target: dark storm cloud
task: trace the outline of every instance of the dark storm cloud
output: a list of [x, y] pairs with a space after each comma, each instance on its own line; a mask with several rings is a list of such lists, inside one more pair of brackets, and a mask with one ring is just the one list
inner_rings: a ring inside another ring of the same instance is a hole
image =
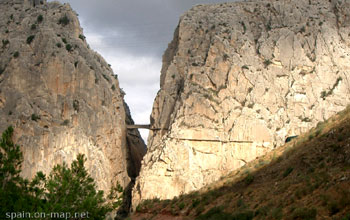
[[186, 10], [190, 9], [193, 5], [207, 3], [213, 3], [224, 2], [221, 0], [102, 0], [98, 1], [92, 0], [61, 0], [61, 2], [69, 2], [73, 9], [77, 11], [85, 29], [98, 33], [103, 36], [105, 44], [106, 50], [120, 50], [137, 55], [150, 55], [161, 56], [168, 44], [171, 40], [179, 18]]

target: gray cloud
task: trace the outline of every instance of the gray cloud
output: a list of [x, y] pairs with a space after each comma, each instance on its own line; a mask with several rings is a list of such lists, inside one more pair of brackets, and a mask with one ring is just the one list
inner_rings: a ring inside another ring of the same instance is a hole
[[[133, 118], [136, 123], [149, 123], [149, 116], [151, 112], [154, 99], [159, 88], [159, 81], [162, 57], [163, 53], [172, 39], [174, 31], [178, 23], [179, 17], [187, 10], [197, 4], [226, 2], [221, 0], [102, 0], [98, 1], [92, 0], [59, 0], [63, 3], [69, 3], [74, 10], [79, 14], [79, 18], [88, 42], [92, 48], [101, 54], [112, 67], [115, 73], [118, 74], [120, 85], [126, 93], [125, 99], [130, 107]], [[147, 131], [141, 131], [142, 137], [147, 138]]]
[[82, 21], [84, 28], [90, 32], [96, 32], [104, 36], [104, 40], [108, 49], [117, 49], [137, 55], [142, 54], [160, 56], [163, 52], [172, 38], [172, 36], [178, 22], [180, 15], [196, 4], [224, 2], [221, 0], [133, 0], [102, 0], [98, 1], [88, 0], [61, 0], [61, 2], [69, 2], [73, 9], [77, 11]]

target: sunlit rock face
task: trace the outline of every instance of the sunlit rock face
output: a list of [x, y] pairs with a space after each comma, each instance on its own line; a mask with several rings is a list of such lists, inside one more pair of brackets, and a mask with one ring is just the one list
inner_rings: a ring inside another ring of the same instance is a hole
[[69, 5], [62, 5], [58, 3], [47, 3], [40, 1], [33, 6], [37, 1], [0, 1], [0, 51], [1, 56], [0, 65], [0, 132], [4, 131], [9, 125], [15, 126], [15, 140], [21, 147], [24, 157], [24, 161], [22, 165], [22, 175], [29, 178], [34, 176], [38, 170], [49, 173], [53, 166], [62, 162], [71, 163], [79, 153], [83, 153], [87, 158], [86, 166], [97, 183], [99, 189], [108, 191], [111, 185], [119, 181], [123, 186], [127, 186], [132, 178], [137, 175], [142, 157], [145, 152], [145, 147], [138, 132], [127, 132], [126, 127], [126, 121], [130, 122], [131, 118], [124, 104], [123, 94], [120, 90], [117, 78], [113, 75], [112, 70], [102, 57], [94, 51], [90, 50], [86, 42], [76, 14], [72, 10]]
[[163, 57], [163, 65], [161, 75], [161, 88], [155, 100], [151, 118], [153, 127], [163, 129], [150, 132], [148, 151], [142, 163], [142, 168], [134, 189], [134, 207], [141, 200], [157, 197], [165, 199], [198, 189], [270, 150], [283, 144], [286, 137], [300, 134], [344, 108], [350, 102], [349, 68], [350, 46], [350, 6], [348, 1], [336, 1], [281, 0], [277, 1], [250, 1], [210, 5], [200, 5], [193, 8], [182, 16], [173, 39]]

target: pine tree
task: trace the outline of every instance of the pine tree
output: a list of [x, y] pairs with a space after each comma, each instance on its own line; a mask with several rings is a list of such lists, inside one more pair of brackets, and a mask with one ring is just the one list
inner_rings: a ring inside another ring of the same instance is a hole
[[103, 196], [103, 191], [97, 191], [95, 182], [90, 176], [84, 166], [86, 159], [83, 154], [79, 154], [76, 160], [72, 163], [70, 168], [64, 163], [61, 165], [56, 165], [50, 174], [45, 184], [47, 192], [45, 196], [47, 200], [47, 205], [46, 210], [52, 212], [79, 213], [88, 212], [89, 218], [96, 219], [104, 219], [104, 216], [110, 211], [112, 211], [112, 206], [106, 202]]
[[60, 213], [70, 213], [73, 217], [75, 213], [86, 213], [90, 219], [105, 219], [106, 214], [121, 205], [123, 193], [123, 188], [118, 184], [112, 188], [109, 196], [107, 197], [110, 201], [106, 201], [103, 191], [97, 191], [95, 181], [90, 176], [84, 166], [86, 159], [84, 155], [79, 154], [76, 160], [73, 161], [70, 168], [64, 163], [61, 165], [56, 165], [48, 176], [39, 171], [31, 181], [20, 176], [21, 169], [21, 165], [23, 161], [23, 156], [19, 146], [14, 144], [12, 139], [13, 133], [13, 128], [9, 127], [6, 131], [4, 131], [0, 140], [0, 218], [4, 218], [8, 212], [42, 212], [49, 213], [53, 212]]
[[0, 205], [0, 215], [4, 217], [6, 212], [14, 211], [16, 207], [21, 206], [19, 203], [23, 196], [22, 195], [21, 183], [23, 181], [19, 174], [20, 174], [20, 170], [23, 157], [21, 152], [19, 146], [14, 144], [12, 140], [13, 128], [9, 127], [6, 131], [4, 131], [0, 140]]

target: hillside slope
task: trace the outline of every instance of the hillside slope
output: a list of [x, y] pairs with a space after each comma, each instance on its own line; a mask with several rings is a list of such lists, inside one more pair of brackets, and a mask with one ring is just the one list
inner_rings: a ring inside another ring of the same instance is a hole
[[132, 123], [132, 119], [123, 99], [124, 94], [120, 90], [118, 80], [105, 60], [98, 54], [90, 49], [86, 42], [76, 14], [67, 3], [63, 5], [57, 2], [18, 0], [14, 1], [1, 0], [0, 8], [0, 132], [5, 130], [11, 124], [15, 130], [15, 142], [19, 144], [24, 155], [24, 160], [22, 168], [22, 175], [28, 178], [33, 177], [38, 170], [49, 174], [52, 167], [64, 161], [69, 164], [80, 153], [86, 154], [87, 159], [86, 166], [97, 183], [98, 188], [106, 191], [110, 190], [111, 185], [119, 181], [123, 187], [127, 187], [131, 179], [135, 178], [140, 168], [140, 162], [145, 152], [145, 146], [138, 132], [127, 132], [126, 123]]
[[159, 201], [159, 199], [147, 200], [137, 207], [137, 212], [130, 219], [150, 219], [154, 220], [167, 219], [181, 219], [216, 220], [225, 219], [229, 220], [250, 219], [328, 219], [345, 220], [350, 219], [350, 106], [345, 110], [333, 117], [290, 142], [264, 156], [260, 157], [234, 172], [203, 189], [168, 200]]
[[260, 1], [256, 0], [230, 3], [196, 6], [183, 15], [175, 32], [174, 38], [164, 55], [161, 76], [161, 88], [155, 100], [151, 117], [152, 127], [161, 129], [149, 132], [148, 151], [143, 160], [140, 175], [136, 182], [133, 195], [134, 206], [144, 199], [154, 198], [169, 199], [184, 193], [199, 189], [271, 150], [282, 145], [287, 137], [300, 134], [345, 108], [350, 101], [349, 61], [350, 55], [350, 5], [348, 1], [340, 0], [322, 0], [318, 1], [300, 0], [276, 0]]

